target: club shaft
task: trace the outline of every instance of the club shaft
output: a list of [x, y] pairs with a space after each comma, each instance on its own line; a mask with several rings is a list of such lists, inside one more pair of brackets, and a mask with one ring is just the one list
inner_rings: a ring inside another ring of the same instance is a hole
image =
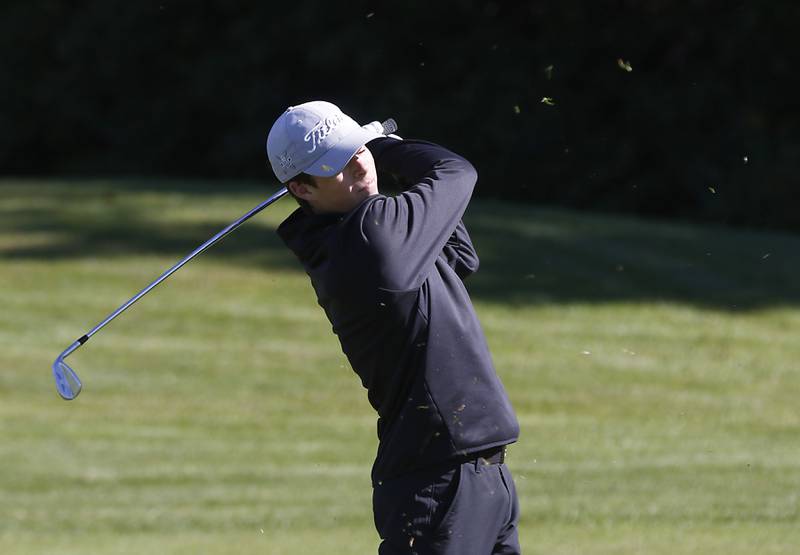
[[203, 252], [236, 229], [246, 221], [254, 216], [287, 193], [287, 189], [284, 187], [270, 197], [238, 219], [230, 224], [201, 245], [180, 261], [162, 274], [155, 280], [112, 313], [85, 335], [76, 341], [65, 353], [68, 354], [87, 341], [93, 335], [165, 280], [196, 256]]

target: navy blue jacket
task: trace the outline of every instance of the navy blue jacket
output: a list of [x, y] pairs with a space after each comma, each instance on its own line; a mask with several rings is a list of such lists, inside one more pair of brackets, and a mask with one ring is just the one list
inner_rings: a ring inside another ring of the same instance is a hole
[[301, 261], [347, 358], [367, 390], [370, 403], [378, 413], [379, 448], [372, 472], [373, 483], [465, 454], [514, 442], [518, 439], [519, 426], [505, 390], [496, 373], [484, 335], [462, 280], [478, 269], [478, 258], [462, 220], [478, 176], [471, 163], [442, 147], [427, 142], [384, 138], [368, 143], [379, 170], [401, 176], [415, 185], [395, 197], [371, 196], [347, 214], [309, 214], [298, 208], [278, 227], [278, 234]]

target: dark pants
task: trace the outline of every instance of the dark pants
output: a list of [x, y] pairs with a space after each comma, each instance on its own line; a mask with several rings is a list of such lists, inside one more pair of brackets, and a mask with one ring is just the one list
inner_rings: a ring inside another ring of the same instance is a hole
[[420, 471], [392, 479], [375, 486], [373, 494], [373, 505], [376, 527], [382, 540], [378, 555], [513, 555], [521, 553], [517, 529], [519, 507], [513, 479], [505, 464], [486, 465], [482, 458], [453, 466]]

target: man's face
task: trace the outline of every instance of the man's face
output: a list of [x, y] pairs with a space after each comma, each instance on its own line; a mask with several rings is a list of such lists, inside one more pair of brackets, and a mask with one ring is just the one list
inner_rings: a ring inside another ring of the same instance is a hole
[[362, 146], [339, 174], [331, 177], [314, 177], [317, 186], [313, 187], [305, 185], [293, 186], [292, 193], [309, 202], [315, 213], [347, 213], [368, 197], [378, 194], [377, 174], [373, 157], [366, 146]]

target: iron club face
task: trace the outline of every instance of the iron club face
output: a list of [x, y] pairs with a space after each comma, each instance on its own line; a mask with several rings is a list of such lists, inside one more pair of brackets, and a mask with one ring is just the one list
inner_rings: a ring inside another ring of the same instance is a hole
[[82, 388], [82, 384], [76, 373], [64, 360], [68, 356], [89, 339], [88, 335], [85, 335], [74, 342], [57, 357], [53, 363], [52, 367], [58, 393], [64, 400], [72, 400], [79, 394]]
[[82, 388], [82, 383], [76, 374], [68, 364], [60, 356], [53, 362], [53, 373], [58, 393], [64, 400], [73, 400], [80, 392]]

